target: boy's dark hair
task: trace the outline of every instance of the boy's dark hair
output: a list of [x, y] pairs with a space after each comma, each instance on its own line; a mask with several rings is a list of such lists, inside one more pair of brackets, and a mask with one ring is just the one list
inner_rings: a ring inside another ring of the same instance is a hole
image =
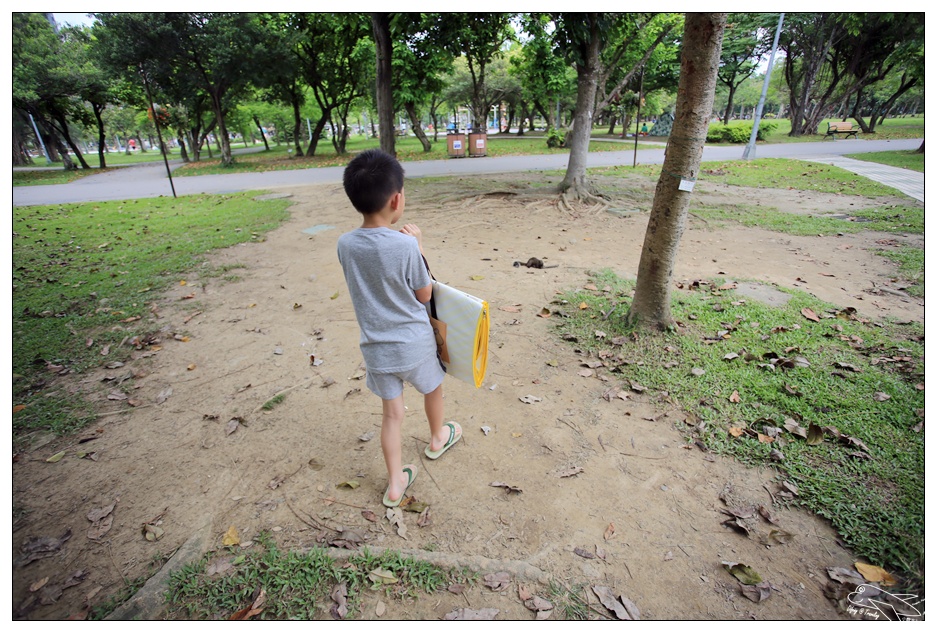
[[396, 158], [379, 149], [371, 149], [363, 152], [350, 161], [343, 174], [343, 186], [353, 206], [361, 213], [366, 215], [379, 212], [393, 195], [403, 190], [404, 170]]

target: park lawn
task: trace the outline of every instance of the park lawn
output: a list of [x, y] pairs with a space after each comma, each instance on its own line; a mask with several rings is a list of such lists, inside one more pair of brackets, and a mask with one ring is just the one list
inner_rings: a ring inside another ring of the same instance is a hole
[[[886, 140], [924, 138], [924, 117], [920, 115], [916, 117], [887, 119], [882, 123], [878, 124], [874, 134], [864, 134], [859, 131], [858, 139], [873, 140]], [[813, 135], [805, 135], [798, 137], [790, 137], [791, 121], [786, 119], [763, 119], [777, 124], [777, 128], [767, 136], [766, 144], [785, 143], [831, 141], [830, 137], [824, 136], [830, 122], [836, 122], [840, 119], [825, 118], [817, 128], [818, 133]], [[847, 119], [858, 129], [858, 123], [853, 119]], [[735, 122], [730, 120], [729, 124]]]
[[924, 154], [913, 150], [907, 151], [893, 151], [875, 152], [856, 154], [847, 154], [846, 157], [858, 160], [873, 162], [920, 172], [924, 172]]
[[[286, 199], [256, 201], [257, 192], [228, 195], [205, 195], [60, 205], [13, 207], [13, 361], [14, 437], [33, 429], [65, 434], [93, 420], [91, 408], [78, 398], [46, 389], [47, 376], [72, 372], [79, 373], [102, 363], [125, 360], [134, 348], [120, 343], [136, 335], [146, 336], [142, 320], [165, 288], [181, 283], [196, 267], [201, 266], [208, 251], [262, 238], [264, 233], [277, 227], [289, 216]], [[199, 267], [199, 275], [227, 273]]]
[[99, 169], [80, 169], [68, 171], [61, 167], [57, 169], [37, 171], [21, 170], [14, 169], [12, 176], [12, 186], [52, 185], [59, 184], [64, 184], [75, 181], [87, 176], [104, 172]]
[[[748, 161], [703, 162], [699, 180], [746, 187], [794, 189], [877, 197], [890, 196], [907, 197], [897, 190], [832, 165], [792, 159], [766, 158]], [[596, 173], [628, 175], [637, 174], [658, 178], [663, 165], [639, 165], [635, 167], [614, 167], [593, 169]]]
[[[776, 484], [793, 483], [777, 501], [802, 506], [831, 521], [844, 540], [862, 558], [894, 570], [918, 585], [923, 582], [924, 534], [924, 461], [923, 410], [924, 350], [922, 325], [872, 322], [799, 291], [788, 291], [790, 302], [777, 309], [734, 293], [735, 285], [722, 277], [676, 286], [672, 311], [681, 331], [650, 335], [631, 329], [625, 321], [635, 283], [605, 270], [593, 273], [589, 288], [568, 290], [551, 307], [558, 335], [587, 355], [603, 362], [602, 368], [627, 388], [665, 394], [689, 415], [682, 427], [688, 445], [731, 456], [754, 467], [775, 467], [782, 473]], [[613, 317], [604, 318], [614, 305]]]

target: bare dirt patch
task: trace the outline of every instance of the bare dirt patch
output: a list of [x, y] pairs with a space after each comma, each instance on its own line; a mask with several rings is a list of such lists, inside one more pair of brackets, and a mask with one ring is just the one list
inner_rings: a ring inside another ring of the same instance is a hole
[[[436, 463], [420, 457], [428, 433], [417, 393], [409, 388], [403, 459], [421, 465], [412, 495], [431, 506], [432, 525], [417, 527], [417, 514], [406, 513], [407, 539], [400, 538], [384, 518], [372, 524], [360, 512], [384, 513], [380, 501], [387, 481], [379, 444], [380, 405], [358, 376], [358, 330], [335, 252], [336, 238], [360, 223], [339, 186], [293, 187], [293, 217], [264, 241], [231, 248], [212, 257], [215, 266], [236, 265], [237, 280], [192, 274], [160, 303], [159, 317], [150, 319], [161, 349], [122, 368], [81, 376], [70, 385], [100, 403], [102, 418], [77, 436], [56, 440], [20, 454], [13, 466], [14, 558], [31, 538], [72, 534], [57, 553], [13, 570], [14, 617], [38, 581], [62, 582], [78, 570], [88, 571], [82, 582], [24, 615], [30, 619], [64, 619], [118, 592], [124, 583], [145, 573], [150, 560], [168, 556], [206, 524], [210, 525], [216, 546], [231, 525], [245, 542], [268, 530], [283, 548], [308, 548], [343, 526], [362, 530], [374, 546], [430, 551], [456, 561], [484, 557], [504, 565], [531, 564], [568, 587], [599, 584], [613, 587], [639, 605], [644, 619], [836, 619], [842, 617], [822, 594], [826, 566], [848, 566], [853, 560], [824, 520], [802, 511], [771, 506], [777, 472], [751, 469], [688, 446], [676, 427], [684, 415], [653, 388], [626, 401], [602, 399], [612, 377], [579, 376], [581, 357], [552, 334], [552, 321], [536, 316], [561, 291], [585, 284], [588, 271], [605, 267], [631, 277], [637, 268], [654, 183], [636, 184], [614, 202], [640, 211], [619, 217], [603, 211], [562, 212], [540, 186], [551, 176], [527, 175], [511, 177], [408, 181], [406, 221], [420, 225], [434, 276], [488, 300], [493, 312], [488, 376], [480, 390], [449, 378], [445, 383], [446, 417], [462, 423], [465, 439]], [[676, 278], [693, 279], [722, 275], [804, 290], [870, 318], [924, 319], [922, 301], [871, 293], [889, 280], [889, 263], [872, 253], [876, 234], [801, 238], [742, 227], [714, 228], [692, 219], [681, 245]], [[502, 619], [532, 619], [513, 588], [499, 594], [477, 585], [461, 596], [449, 594], [390, 604], [384, 618], [433, 620], [456, 608], [498, 608]], [[757, 520], [750, 539], [723, 526], [722, 495], [729, 483], [736, 497], [767, 506], [794, 541], [768, 548], [759, 542], [771, 525]], [[777, 588], [770, 600], [756, 604], [744, 598], [721, 561], [748, 563]], [[144, 372], [130, 380], [139, 408], [107, 400], [102, 376], [122, 376], [131, 369]], [[698, 194], [707, 204], [724, 195], [739, 204], [763, 193], [735, 189]], [[113, 504], [113, 524], [103, 535], [87, 514]], [[786, 212], [800, 212], [804, 194], [770, 200]], [[555, 267], [536, 271], [511, 264], [534, 256]], [[165, 534], [155, 542], [144, 539], [144, 525], [157, 523]], [[363, 618], [374, 618], [375, 595], [365, 596]], [[65, 448], [67, 455], [53, 464], [45, 460]], [[261, 407], [279, 394], [283, 399], [268, 411]], [[521, 489], [519, 493], [491, 486], [494, 481]], [[358, 489], [335, 487], [353, 479]], [[97, 461], [77, 456], [94, 450]], [[309, 516], [327, 529], [311, 528]], [[817, 207], [831, 200], [814, 195]]]

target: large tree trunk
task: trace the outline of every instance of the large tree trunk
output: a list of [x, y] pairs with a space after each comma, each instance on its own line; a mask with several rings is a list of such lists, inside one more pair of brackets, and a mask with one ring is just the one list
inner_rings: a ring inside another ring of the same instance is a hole
[[90, 169], [90, 165], [85, 160], [80, 150], [75, 143], [68, 132], [67, 122], [64, 115], [56, 114], [56, 120], [60, 126], [58, 131], [75, 154], [83, 169]]
[[330, 112], [323, 112], [322, 116], [319, 119], [313, 131], [312, 138], [309, 143], [308, 149], [306, 153], [308, 157], [314, 156], [316, 151], [321, 134], [330, 115]]
[[589, 13], [586, 18], [588, 22], [589, 36], [584, 64], [577, 64], [577, 95], [569, 162], [565, 176], [559, 187], [560, 192], [573, 199], [589, 199], [595, 194], [586, 176], [588, 148], [590, 140], [600, 60], [600, 35], [597, 14]]
[[377, 71], [377, 87], [376, 92], [380, 134], [380, 148], [387, 153], [395, 156], [394, 110], [392, 87], [392, 42], [390, 34], [390, 13], [372, 13], [371, 17], [375, 43]]
[[412, 101], [405, 104], [406, 112], [410, 119], [414, 134], [420, 141], [423, 147], [423, 151], [427, 153], [431, 152], [431, 144], [422, 128], [420, 118], [415, 108], [415, 105]]
[[627, 316], [627, 324], [662, 329], [674, 328], [675, 322], [671, 313], [671, 294], [672, 276], [679, 242], [685, 227], [692, 192], [680, 190], [681, 183], [694, 183], [698, 175], [709, 120], [714, 100], [715, 88], [727, 13], [689, 13], [686, 18], [674, 123], [668, 142], [661, 174], [658, 181], [640, 260], [634, 297]]
[[212, 104], [216, 120], [218, 129], [216, 137], [220, 145], [220, 150], [221, 156], [220, 165], [224, 167], [230, 166], [234, 163], [231, 151], [230, 141], [225, 123], [223, 110], [221, 100], [221, 96], [217, 91], [213, 91], [211, 95], [212, 99]]
[[737, 89], [736, 85], [732, 83], [729, 87], [728, 94], [728, 98], [724, 114], [723, 121], [723, 125], [727, 126], [730, 120], [733, 111], [735, 94]]
[[925, 140], [921, 141], [921, 145], [919, 147], [915, 152], [915, 153], [924, 154], [924, 150]]

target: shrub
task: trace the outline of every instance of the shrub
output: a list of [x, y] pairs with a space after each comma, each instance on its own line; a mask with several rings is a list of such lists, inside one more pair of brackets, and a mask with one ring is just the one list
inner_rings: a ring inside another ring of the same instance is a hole
[[565, 147], [565, 135], [559, 128], [551, 128], [546, 135], [546, 141], [547, 147], [552, 148]]
[[[715, 143], [748, 143], [754, 123], [745, 121], [739, 123], [727, 125], [718, 124], [710, 125], [707, 133], [706, 142]], [[777, 128], [777, 123], [768, 121], [761, 120], [758, 127], [757, 140], [763, 141], [767, 135]]]

